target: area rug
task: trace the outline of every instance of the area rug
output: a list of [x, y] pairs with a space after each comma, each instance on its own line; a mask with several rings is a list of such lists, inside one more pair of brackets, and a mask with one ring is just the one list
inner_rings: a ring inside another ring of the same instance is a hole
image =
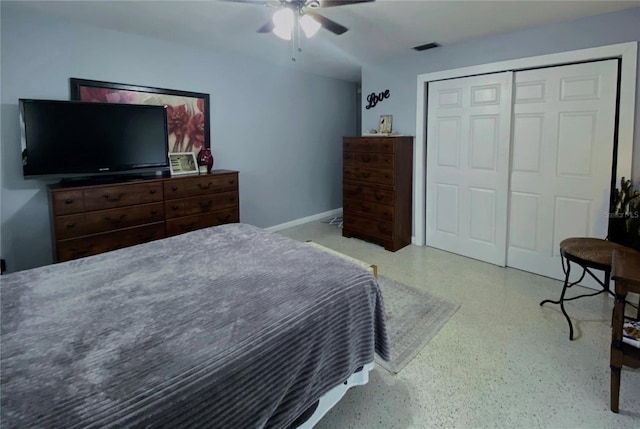
[[376, 363], [393, 374], [397, 374], [416, 356], [439, 331], [457, 310], [459, 306], [436, 296], [413, 288], [387, 277], [379, 275], [378, 280], [385, 304], [385, 310], [387, 318], [387, 328], [390, 344], [390, 362], [385, 362], [376, 355]]

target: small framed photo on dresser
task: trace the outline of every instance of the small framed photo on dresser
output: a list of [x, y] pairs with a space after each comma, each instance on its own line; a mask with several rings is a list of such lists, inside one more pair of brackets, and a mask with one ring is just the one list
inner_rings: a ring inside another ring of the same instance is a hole
[[173, 176], [189, 174], [198, 174], [199, 171], [194, 152], [177, 152], [169, 154], [170, 167], [171, 175]]
[[392, 115], [381, 115], [379, 121], [378, 133], [381, 134], [390, 134], [392, 131]]

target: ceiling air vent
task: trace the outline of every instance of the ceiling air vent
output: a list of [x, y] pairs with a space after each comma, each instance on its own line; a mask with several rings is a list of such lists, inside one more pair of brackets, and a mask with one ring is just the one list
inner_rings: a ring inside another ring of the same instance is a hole
[[428, 43], [411, 48], [417, 51], [422, 51], [438, 47], [440, 46], [439, 44], [435, 42], [430, 42], [432, 43]]

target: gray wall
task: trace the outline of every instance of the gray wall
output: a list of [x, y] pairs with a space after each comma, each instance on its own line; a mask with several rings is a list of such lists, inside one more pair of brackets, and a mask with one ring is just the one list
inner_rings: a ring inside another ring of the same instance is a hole
[[[472, 41], [420, 52], [412, 51], [387, 63], [370, 66], [363, 66], [362, 87], [362, 130], [377, 128], [378, 119], [381, 114], [393, 114], [393, 128], [404, 134], [415, 135], [416, 129], [417, 76], [421, 74], [475, 65], [620, 43], [640, 40], [640, 7], [627, 10], [534, 28], [522, 31], [476, 39]], [[633, 172], [634, 183], [640, 182], [640, 109], [637, 102], [640, 97], [636, 96], [636, 111]], [[380, 92], [389, 89], [391, 96], [370, 110], [366, 110], [366, 96], [372, 92]], [[637, 88], [637, 94], [640, 94], [640, 78]]]
[[11, 272], [52, 263], [46, 181], [26, 180], [22, 177], [18, 120], [18, 98], [69, 99], [69, 77], [116, 82], [208, 93], [211, 98], [211, 139], [216, 168], [239, 170], [241, 222], [267, 227], [341, 207], [341, 138], [356, 133], [357, 105], [356, 84], [287, 70], [238, 56], [209, 52], [134, 35], [73, 24], [38, 14], [27, 14], [16, 11], [3, 2], [1, 6], [1, 126], [0, 130], [1, 232], [1, 254]]

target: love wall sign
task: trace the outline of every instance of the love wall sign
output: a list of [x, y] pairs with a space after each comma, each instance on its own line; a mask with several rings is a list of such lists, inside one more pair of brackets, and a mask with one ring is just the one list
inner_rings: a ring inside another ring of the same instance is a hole
[[377, 94], [373, 92], [367, 96], [367, 102], [369, 103], [366, 107], [367, 110], [372, 108], [376, 106], [378, 102], [380, 102], [390, 97], [390, 92], [388, 89], [383, 92], [381, 92]]

